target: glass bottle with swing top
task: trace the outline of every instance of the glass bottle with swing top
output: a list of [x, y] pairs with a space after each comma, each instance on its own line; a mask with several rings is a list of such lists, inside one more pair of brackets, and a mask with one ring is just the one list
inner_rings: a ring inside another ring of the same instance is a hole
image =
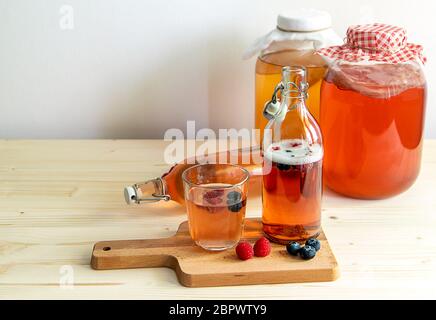
[[250, 175], [249, 189], [260, 188], [261, 181], [262, 166], [261, 161], [256, 156], [258, 152], [252, 147], [247, 149], [240, 149], [211, 154], [207, 158], [207, 160], [197, 157], [187, 158], [171, 167], [168, 171], [161, 176], [143, 182], [139, 182], [124, 188], [124, 194], [126, 203], [131, 204], [152, 203], [162, 201], [174, 201], [184, 206], [185, 202], [182, 175], [184, 171], [198, 164], [207, 162], [212, 163], [220, 163], [220, 159], [225, 158], [228, 162], [235, 154], [236, 164], [246, 169]]
[[265, 105], [264, 116], [269, 120], [265, 129], [263, 144], [264, 155], [262, 201], [262, 214], [263, 230], [266, 236], [272, 241], [285, 244], [291, 241], [299, 241], [318, 236], [320, 232], [321, 218], [322, 172], [323, 147], [320, 129], [316, 121], [307, 108], [305, 102], [307, 95], [306, 68], [298, 66], [282, 68], [282, 81], [278, 84], [271, 100]]

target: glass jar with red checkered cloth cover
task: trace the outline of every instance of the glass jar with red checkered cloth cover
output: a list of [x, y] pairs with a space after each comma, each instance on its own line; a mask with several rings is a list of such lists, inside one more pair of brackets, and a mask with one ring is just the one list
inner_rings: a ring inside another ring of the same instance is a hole
[[414, 182], [418, 175], [420, 167], [427, 88], [422, 66], [426, 61], [422, 46], [416, 44], [408, 43], [406, 30], [399, 27], [382, 24], [355, 25], [348, 29], [345, 45], [319, 49], [318, 53], [329, 63], [329, 70], [321, 86], [320, 122], [324, 138], [325, 149], [324, 164], [324, 178], [327, 186], [337, 192], [354, 198], [377, 199], [389, 197], [407, 190]]

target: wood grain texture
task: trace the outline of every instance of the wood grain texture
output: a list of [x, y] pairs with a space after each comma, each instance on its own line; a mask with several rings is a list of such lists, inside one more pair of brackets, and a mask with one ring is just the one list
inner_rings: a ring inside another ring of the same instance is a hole
[[[316, 258], [309, 261], [305, 261], [298, 257], [290, 256], [283, 245], [272, 244], [271, 254], [266, 258], [254, 258], [247, 261], [239, 261], [233, 249], [220, 252], [208, 252], [195, 245], [190, 236], [187, 220], [179, 226], [176, 234], [168, 238], [156, 239], [109, 241], [104, 241], [96, 243], [93, 249], [91, 263], [92, 267], [97, 270], [127, 269], [138, 268], [167, 267], [174, 270], [181, 284], [188, 287], [204, 287], [261, 284], [314, 282], [335, 281], [339, 275], [339, 267], [323, 232], [318, 238], [320, 240], [322, 249], [318, 252]], [[263, 235], [261, 219], [251, 219], [245, 219], [245, 227], [242, 239], [253, 243]]]
[[[106, 238], [115, 240], [170, 237], [186, 218], [185, 210], [176, 204], [162, 203], [133, 207], [125, 205], [122, 192], [124, 186], [162, 173], [168, 167], [163, 161], [163, 150], [167, 142], [156, 140], [141, 140], [23, 141], [0, 141], [0, 298], [110, 299], [114, 298], [127, 299], [216, 299], [261, 298], [270, 299], [364, 298], [381, 299], [406, 298], [436, 299], [436, 161], [436, 140], [425, 141], [421, 174], [412, 188], [397, 197], [380, 201], [368, 201], [348, 199], [326, 191], [323, 203], [323, 229], [341, 268], [341, 277], [334, 282], [202, 288], [186, 288], [180, 285], [173, 271], [165, 268], [94, 271], [89, 264], [93, 244]], [[261, 217], [260, 197], [250, 198], [247, 204], [247, 217]], [[64, 265], [73, 269], [73, 286], [60, 285], [65, 275]]]

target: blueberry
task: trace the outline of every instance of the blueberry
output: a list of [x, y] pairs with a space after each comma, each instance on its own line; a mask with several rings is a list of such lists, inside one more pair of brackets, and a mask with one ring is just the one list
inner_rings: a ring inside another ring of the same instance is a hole
[[316, 255], [316, 251], [314, 247], [306, 245], [300, 249], [299, 253], [302, 259], [307, 260], [313, 259]]
[[289, 254], [294, 255], [292, 256], [297, 256], [301, 248], [300, 244], [297, 242], [291, 242], [287, 244], [286, 248]]
[[228, 209], [233, 212], [238, 212], [242, 209], [243, 205], [242, 202], [238, 202], [234, 204], [228, 206]]
[[237, 202], [241, 200], [242, 196], [240, 192], [234, 191], [232, 191], [227, 194], [228, 203], [231, 202]]
[[239, 212], [243, 206], [243, 204], [241, 200], [242, 199], [242, 195], [240, 192], [234, 191], [232, 191], [227, 194], [227, 201], [228, 209], [233, 212]]
[[290, 169], [291, 167], [290, 165], [286, 164], [279, 163], [278, 162], [277, 167], [280, 171], [285, 171]]
[[310, 238], [312, 239], [308, 239], [305, 244], [308, 246], [314, 247], [313, 248], [317, 251], [319, 251], [321, 247], [320, 241], [314, 238]]

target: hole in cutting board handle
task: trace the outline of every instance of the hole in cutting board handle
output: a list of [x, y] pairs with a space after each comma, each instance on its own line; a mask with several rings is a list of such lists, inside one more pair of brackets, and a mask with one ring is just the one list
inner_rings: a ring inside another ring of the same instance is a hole
[[110, 251], [111, 249], [111, 247], [103, 247], [102, 250], [105, 251]]

